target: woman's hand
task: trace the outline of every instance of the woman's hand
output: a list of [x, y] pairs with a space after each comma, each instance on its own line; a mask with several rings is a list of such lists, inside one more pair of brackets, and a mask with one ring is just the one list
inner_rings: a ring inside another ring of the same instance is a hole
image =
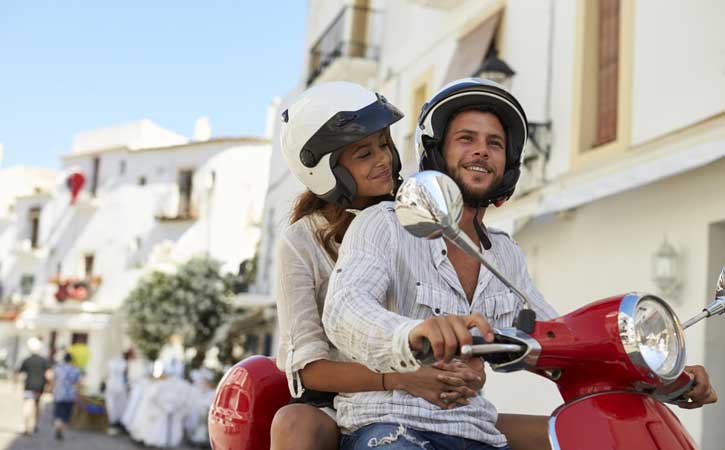
[[474, 370], [469, 367], [464, 363], [453, 362], [451, 363], [441, 363], [443, 368], [429, 367], [423, 367], [414, 372], [404, 373], [392, 373], [386, 374], [386, 387], [403, 390], [413, 395], [421, 398], [443, 409], [449, 409], [469, 404], [468, 398], [475, 396], [480, 388], [476, 389], [475, 386], [482, 385], [481, 378], [476, 375]]
[[486, 379], [482, 360], [479, 358], [472, 358], [465, 362], [455, 360], [450, 363], [446, 363], [438, 361], [431, 366], [447, 373], [439, 374], [440, 380], [451, 386], [462, 386], [461, 382], [473, 391], [480, 391], [483, 387]]

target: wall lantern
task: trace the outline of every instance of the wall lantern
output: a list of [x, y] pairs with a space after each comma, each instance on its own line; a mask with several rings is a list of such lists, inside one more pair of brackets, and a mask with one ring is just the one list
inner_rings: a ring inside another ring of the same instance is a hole
[[[507, 63], [498, 57], [498, 52], [494, 41], [489, 49], [481, 65], [472, 76], [484, 79], [488, 79], [500, 84], [507, 89], [510, 89], [513, 78], [516, 73]], [[547, 161], [551, 150], [551, 121], [541, 122], [533, 122], [529, 121], [527, 133], [529, 140], [534, 146], [534, 150], [538, 153], [542, 154]]]
[[652, 279], [659, 291], [665, 298], [666, 300], [677, 301], [681, 286], [680, 277], [680, 256], [673, 246], [665, 239], [653, 256], [652, 263]]
[[491, 80], [502, 85], [508, 89], [510, 88], [511, 81], [516, 72], [505, 62], [498, 58], [498, 53], [494, 43], [489, 49], [481, 65], [474, 73], [474, 76], [479, 78]]

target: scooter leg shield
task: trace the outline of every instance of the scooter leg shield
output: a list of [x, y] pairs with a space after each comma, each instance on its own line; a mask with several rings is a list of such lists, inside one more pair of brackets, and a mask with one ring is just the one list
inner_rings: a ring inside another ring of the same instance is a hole
[[549, 421], [549, 438], [553, 450], [623, 450], [627, 449], [646, 450], [697, 450], [694, 442], [677, 418], [664, 404], [647, 395], [630, 392], [608, 392], [587, 396], [573, 401], [556, 410]]

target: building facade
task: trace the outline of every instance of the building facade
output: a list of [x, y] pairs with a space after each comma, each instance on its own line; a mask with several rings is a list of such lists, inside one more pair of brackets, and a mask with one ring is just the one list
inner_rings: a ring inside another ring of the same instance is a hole
[[[84, 385], [91, 392], [97, 392], [104, 377], [108, 360], [120, 354], [130, 343], [124, 333], [124, 319], [119, 311], [125, 298], [141, 276], [153, 269], [165, 270], [194, 256], [203, 255], [221, 261], [226, 271], [236, 273], [242, 262], [253, 258], [259, 238], [261, 216], [270, 160], [269, 139], [262, 137], [222, 137], [191, 140], [144, 120], [77, 134], [71, 153], [63, 157], [64, 174], [52, 188], [16, 198], [14, 204], [15, 216], [8, 228], [8, 239], [17, 246], [2, 277], [9, 282], [11, 293], [23, 289], [23, 312], [15, 321], [16, 334], [21, 343], [31, 335], [42, 337], [51, 355], [75, 343], [86, 344], [89, 356]], [[84, 179], [82, 186], [77, 185], [79, 173]], [[73, 199], [73, 184], [79, 191]]]
[[[426, 99], [450, 80], [479, 74], [494, 51], [516, 74], [503, 80], [526, 108], [530, 126], [522, 177], [515, 196], [503, 206], [486, 212], [486, 224], [508, 230], [525, 250], [533, 279], [548, 300], [563, 314], [602, 297], [629, 291], [647, 291], [668, 298], [683, 321], [700, 310], [713, 297], [714, 281], [725, 262], [725, 206], [718, 188], [725, 177], [725, 45], [719, 21], [725, 14], [725, 4], [706, 0], [691, 2], [632, 0], [388, 0], [308, 1], [305, 59], [298, 88], [281, 101], [281, 110], [306, 86], [323, 81], [341, 79], [358, 82], [382, 93], [407, 115], [392, 130], [408, 175], [416, 170], [413, 136], [417, 114]], [[273, 296], [275, 283], [274, 242], [284, 228], [291, 201], [302, 188], [285, 169], [276, 132], [272, 152], [273, 169], [265, 207], [258, 288]], [[504, 412], [550, 413], [561, 401], [553, 384], [528, 374], [492, 374], [487, 381], [486, 393]], [[706, 365], [716, 388], [725, 385], [725, 360], [719, 347], [725, 328], [718, 317], [686, 331], [689, 363]], [[693, 411], [674, 410], [703, 449], [721, 448], [725, 432], [718, 424], [725, 418], [725, 401]], [[659, 273], [663, 262], [674, 270]]]

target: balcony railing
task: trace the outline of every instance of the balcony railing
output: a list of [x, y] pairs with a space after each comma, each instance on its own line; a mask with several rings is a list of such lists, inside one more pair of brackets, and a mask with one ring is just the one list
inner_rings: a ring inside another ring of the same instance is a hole
[[102, 280], [100, 276], [95, 276], [81, 279], [73, 277], [63, 278], [55, 276], [50, 279], [51, 283], [55, 284], [57, 287], [54, 295], [59, 304], [68, 300], [83, 301], [90, 300], [93, 295], [100, 286]]
[[379, 11], [368, 8], [348, 5], [344, 7], [313, 46], [310, 51], [310, 60], [307, 84], [311, 84], [330, 64], [340, 57], [360, 58], [378, 61], [380, 57], [380, 48], [381, 24], [382, 16]]

